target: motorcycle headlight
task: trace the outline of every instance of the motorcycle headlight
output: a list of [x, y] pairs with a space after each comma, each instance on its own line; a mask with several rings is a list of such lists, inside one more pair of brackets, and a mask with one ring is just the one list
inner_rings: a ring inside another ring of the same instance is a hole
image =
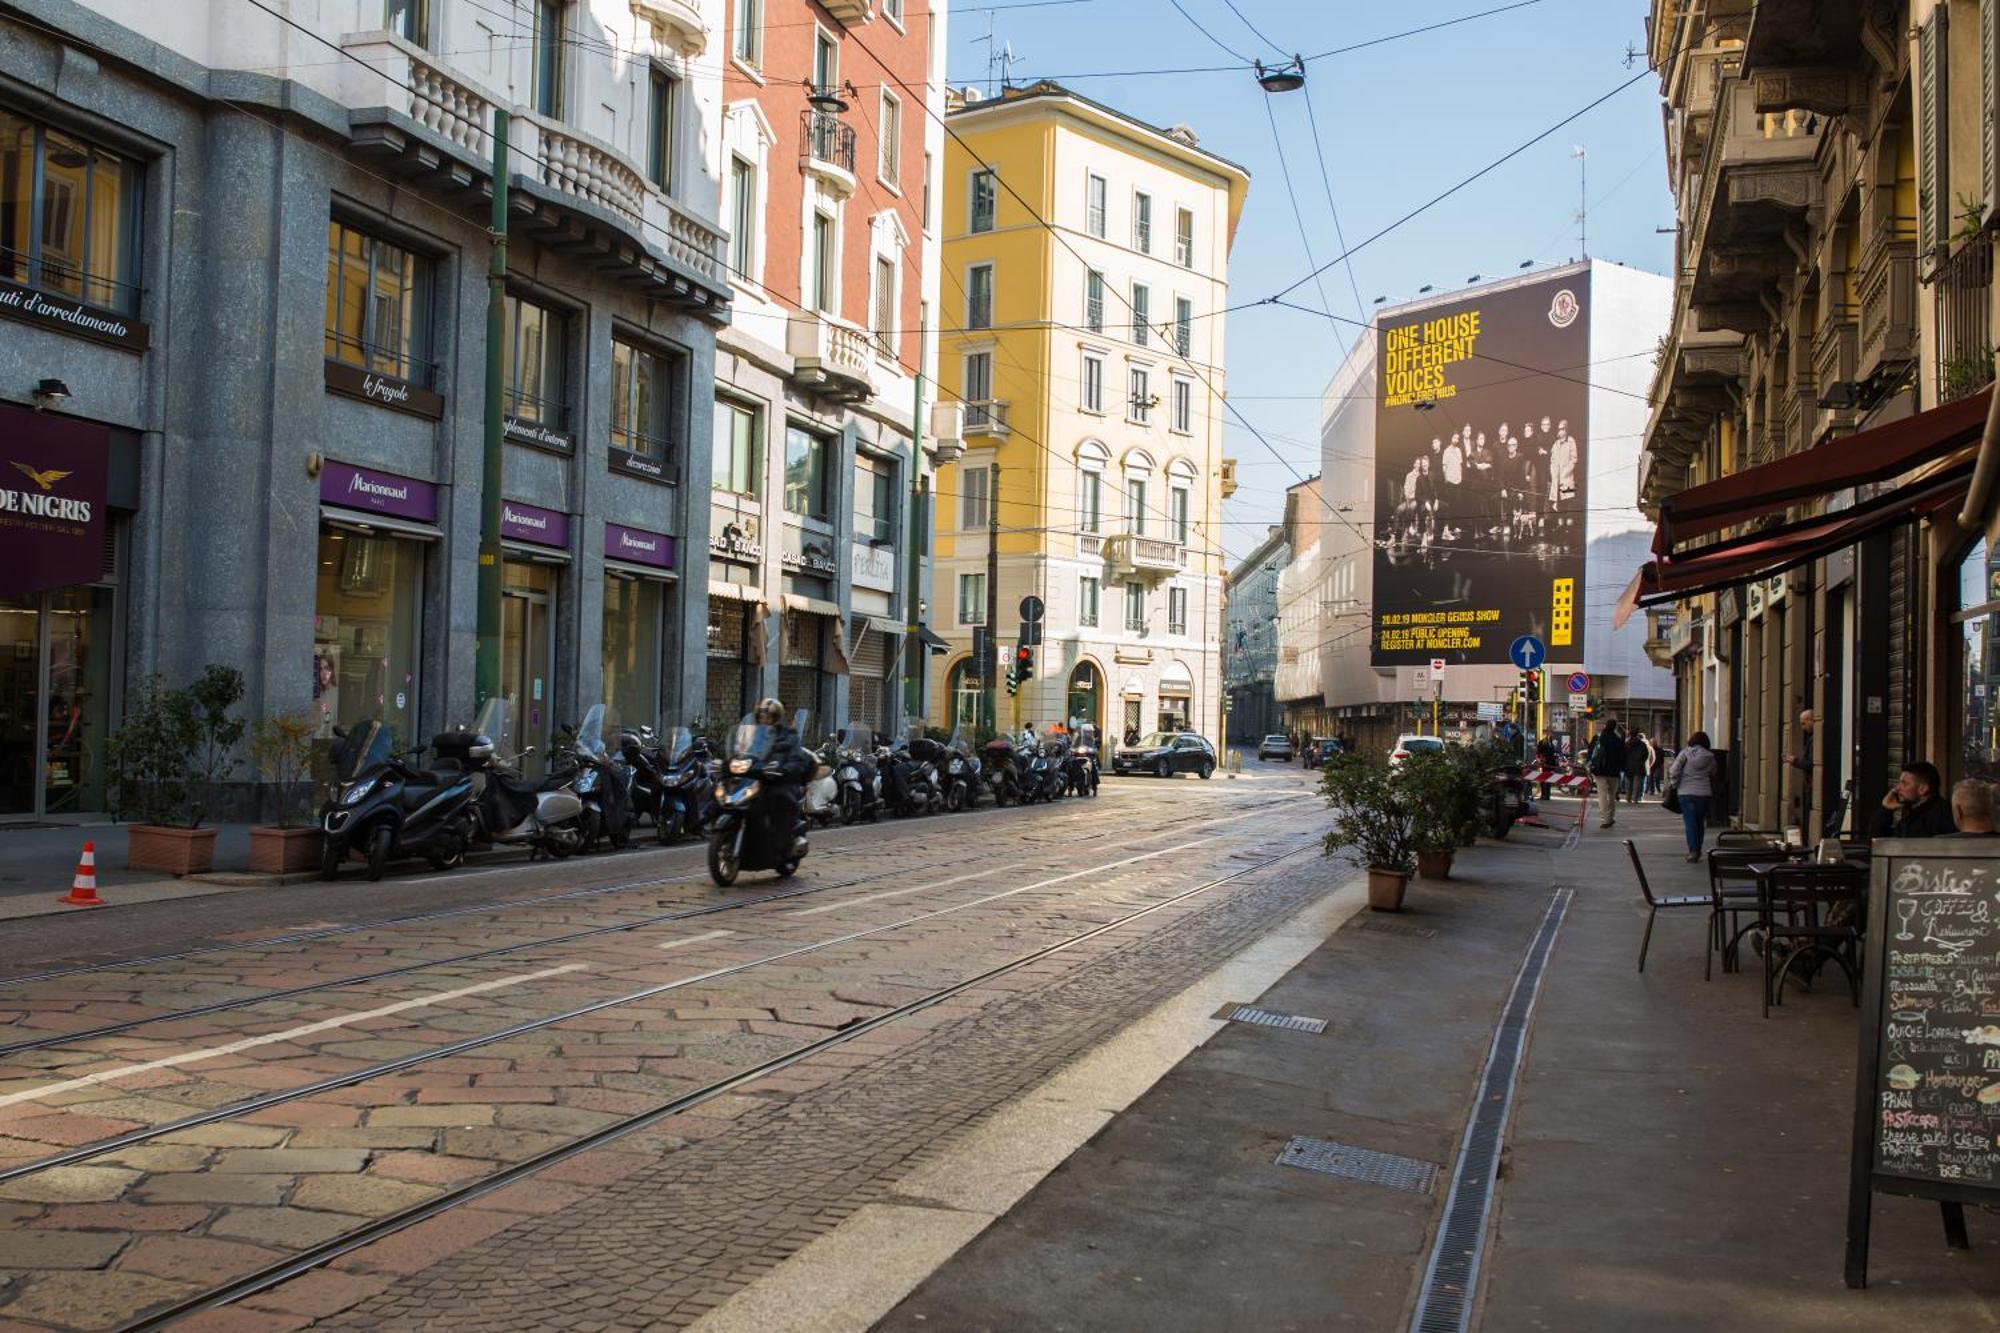
[[348, 787], [342, 794], [340, 800], [342, 805], [351, 806], [366, 798], [375, 789], [378, 784], [376, 779], [371, 778]]
[[725, 799], [728, 805], [741, 805], [747, 803], [755, 798], [761, 789], [761, 782], [752, 781]]
[[751, 760], [747, 756], [732, 758], [728, 764], [728, 771], [733, 775], [741, 775], [749, 772], [751, 767]]
[[580, 794], [586, 794], [595, 790], [599, 784], [600, 775], [597, 769], [590, 768], [583, 771], [576, 783], [576, 791]]
[[961, 774], [964, 770], [964, 764], [962, 759], [953, 759], [949, 765], [949, 772], [953, 774]]
[[857, 769], [852, 767], [847, 767], [840, 770], [839, 776], [842, 781], [849, 781], [858, 780], [859, 774]]

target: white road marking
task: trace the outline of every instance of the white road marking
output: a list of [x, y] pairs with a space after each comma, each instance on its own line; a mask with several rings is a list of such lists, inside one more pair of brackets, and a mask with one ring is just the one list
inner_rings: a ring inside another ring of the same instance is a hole
[[991, 875], [1007, 869], [1015, 869], [1027, 863], [1017, 863], [1009, 866], [998, 866], [939, 881], [876, 893], [846, 900], [793, 910], [785, 915], [792, 916], [811, 916], [876, 901], [947, 886]]
[[381, 1017], [505, 987], [518, 985], [565, 973], [588, 969], [588, 964], [573, 963], [526, 974], [500, 978], [444, 992], [430, 994], [273, 1033], [264, 1034], [213, 1047], [209, 1047], [19, 1091], [0, 1096], [0, 1108], [153, 1070], [182, 1065], [331, 1030], [359, 1021]]
[[660, 950], [670, 950], [733, 935], [733, 930], [718, 929], [701, 934], [659, 944], [655, 947]]

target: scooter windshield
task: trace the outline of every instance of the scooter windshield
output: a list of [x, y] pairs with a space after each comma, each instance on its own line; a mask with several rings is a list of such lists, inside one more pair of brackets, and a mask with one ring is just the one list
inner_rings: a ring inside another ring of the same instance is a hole
[[495, 757], [502, 762], [511, 762], [516, 754], [512, 729], [512, 716], [509, 701], [497, 695], [488, 699], [481, 709], [473, 728], [474, 732], [487, 738], [493, 744]]
[[669, 766], [678, 766], [686, 760], [692, 748], [693, 736], [691, 729], [682, 725], [670, 729], [666, 746], [667, 760]]
[[373, 719], [355, 725], [331, 755], [337, 778], [344, 783], [353, 781], [369, 769], [385, 765], [391, 757], [391, 733], [379, 720]]
[[773, 728], [752, 723], [741, 723], [732, 732], [729, 754], [731, 759], [748, 758], [755, 762], [768, 757], [775, 745], [776, 734]]
[[862, 753], [872, 753], [874, 748], [874, 734], [872, 728], [855, 724], [850, 724], [841, 730], [839, 740], [842, 749]]
[[952, 732], [947, 744], [948, 749], [963, 756], [970, 757], [972, 753], [972, 743], [962, 727], [956, 729]]
[[602, 757], [606, 752], [603, 735], [606, 706], [600, 702], [589, 709], [577, 733], [577, 748], [586, 753]]

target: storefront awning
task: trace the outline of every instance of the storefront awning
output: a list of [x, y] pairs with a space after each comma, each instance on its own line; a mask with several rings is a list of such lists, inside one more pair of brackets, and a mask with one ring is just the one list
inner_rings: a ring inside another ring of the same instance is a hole
[[932, 654], [947, 655], [952, 651], [950, 642], [934, 632], [925, 624], [918, 624], [917, 633], [920, 641]]
[[1953, 466], [1946, 474], [1913, 482], [1851, 509], [1800, 521], [1710, 545], [1679, 560], [1653, 560], [1643, 565], [1621, 596], [1613, 615], [1613, 629], [1621, 628], [1639, 608], [1721, 590], [1776, 575], [1857, 542], [1904, 521], [1923, 517], [1962, 500], [1968, 486], [1968, 467]]
[[763, 600], [763, 594], [758, 587], [711, 580], [708, 586], [708, 592], [711, 597], [754, 603]]
[[387, 533], [429, 541], [441, 540], [443, 533], [436, 527], [428, 524], [331, 506], [322, 505], [320, 511], [321, 521], [331, 526], [367, 533]]
[[1855, 486], [1884, 482], [1943, 459], [1978, 442], [1985, 423], [1992, 389], [1973, 396], [1723, 477], [1663, 499], [1654, 544], [1655, 554], [1670, 558], [1682, 543], [1803, 501]]
[[803, 612], [839, 618], [840, 608], [835, 603], [798, 594], [787, 593], [782, 596], [782, 607], [787, 612]]

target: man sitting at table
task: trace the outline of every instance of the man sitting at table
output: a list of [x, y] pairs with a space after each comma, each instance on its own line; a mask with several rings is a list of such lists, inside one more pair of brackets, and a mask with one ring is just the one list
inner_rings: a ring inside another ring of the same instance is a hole
[[1943, 781], [1936, 767], [1927, 761], [1917, 760], [1903, 765], [1897, 783], [1885, 796], [1871, 830], [1871, 837], [1925, 837], [1948, 836], [1956, 831], [1950, 811], [1938, 794]]
[[1996, 837], [1994, 822], [1994, 789], [1991, 783], [1978, 779], [1969, 778], [1956, 783], [1951, 794], [1951, 809], [1958, 837]]

